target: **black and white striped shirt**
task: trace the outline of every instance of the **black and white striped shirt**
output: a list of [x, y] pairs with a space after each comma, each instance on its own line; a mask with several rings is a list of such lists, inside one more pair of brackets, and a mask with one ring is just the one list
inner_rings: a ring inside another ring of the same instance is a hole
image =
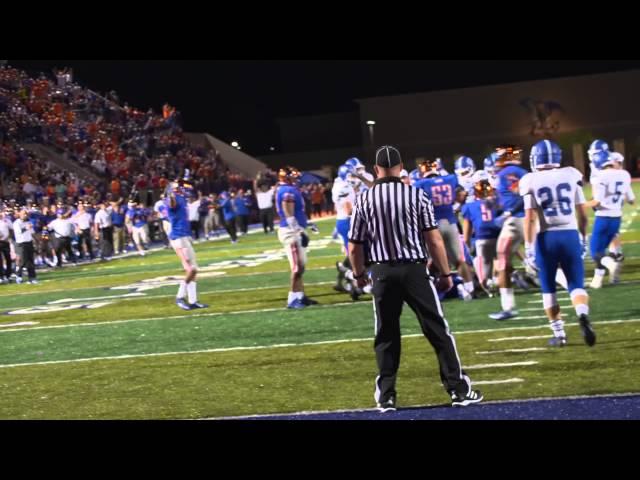
[[389, 177], [377, 181], [371, 189], [357, 197], [351, 223], [349, 241], [355, 244], [364, 244], [367, 263], [412, 262], [427, 262], [428, 254], [423, 237], [423, 232], [439, 228], [435, 218], [432, 204], [425, 191], [406, 185], [399, 178]]

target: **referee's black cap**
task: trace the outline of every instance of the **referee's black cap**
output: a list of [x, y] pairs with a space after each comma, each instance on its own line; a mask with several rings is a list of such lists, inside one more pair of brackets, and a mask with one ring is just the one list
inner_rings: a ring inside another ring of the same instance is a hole
[[389, 146], [384, 146], [377, 151], [376, 156], [376, 165], [383, 168], [388, 169], [398, 166], [402, 163], [402, 159], [399, 151], [395, 147]]

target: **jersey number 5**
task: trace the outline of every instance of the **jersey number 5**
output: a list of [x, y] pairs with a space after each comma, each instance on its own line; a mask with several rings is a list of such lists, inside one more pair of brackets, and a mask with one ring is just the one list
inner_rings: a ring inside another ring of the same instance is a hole
[[[607, 191], [607, 196], [613, 196], [612, 200], [614, 204], [617, 204], [620, 200], [622, 196], [622, 188], [624, 184], [623, 182], [616, 182], [615, 186], [615, 190], [613, 193], [609, 193], [609, 191]], [[608, 190], [608, 185], [607, 188]]]
[[483, 203], [479, 206], [481, 207], [482, 221], [485, 222], [491, 222], [493, 219], [493, 213], [491, 209], [487, 208], [487, 206]]

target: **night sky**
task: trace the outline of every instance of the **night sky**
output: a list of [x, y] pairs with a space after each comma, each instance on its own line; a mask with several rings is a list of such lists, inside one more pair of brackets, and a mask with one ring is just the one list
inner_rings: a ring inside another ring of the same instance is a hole
[[337, 61], [317, 60], [302, 61], [286, 60], [273, 61], [163, 60], [10, 60], [10, 64], [35, 72], [44, 71], [50, 72], [53, 67], [73, 66], [76, 81], [100, 92], [116, 90], [122, 100], [134, 106], [145, 109], [152, 107], [158, 112], [166, 100], [183, 112], [186, 131], [210, 133], [228, 142], [237, 140], [248, 153], [255, 155], [268, 153], [271, 146], [279, 147], [279, 132], [275, 118], [358, 110], [353, 100], [360, 98], [485, 85], [640, 68], [640, 61], [583, 61], [562, 60], [542, 61], [422, 60], [418, 61], [348, 60]]

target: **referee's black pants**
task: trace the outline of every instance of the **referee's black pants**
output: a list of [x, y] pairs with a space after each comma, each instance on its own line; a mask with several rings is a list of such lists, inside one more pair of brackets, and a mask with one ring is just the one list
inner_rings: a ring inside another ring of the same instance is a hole
[[470, 380], [462, 369], [455, 342], [446, 323], [435, 287], [429, 278], [425, 264], [376, 264], [371, 267], [376, 325], [375, 350], [379, 373], [376, 383], [376, 401], [383, 403], [396, 396], [395, 386], [400, 363], [401, 343], [400, 318], [405, 301], [415, 313], [425, 336], [435, 350], [439, 362], [441, 381], [448, 393], [454, 391], [466, 397], [470, 390]]

